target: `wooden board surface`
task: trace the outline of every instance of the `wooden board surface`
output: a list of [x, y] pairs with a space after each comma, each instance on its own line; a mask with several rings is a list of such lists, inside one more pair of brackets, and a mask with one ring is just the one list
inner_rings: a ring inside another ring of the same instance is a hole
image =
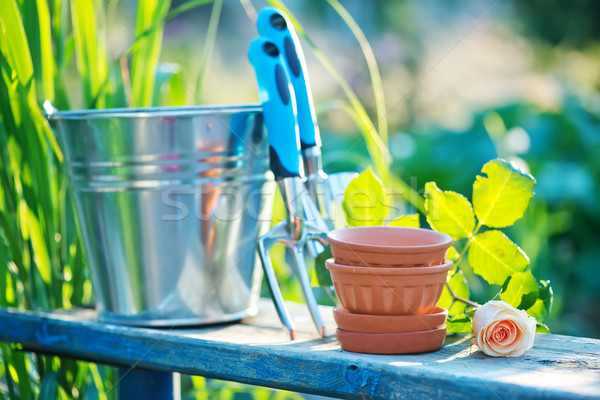
[[600, 398], [600, 340], [556, 335], [538, 335], [533, 349], [520, 358], [490, 358], [471, 348], [469, 337], [449, 337], [444, 348], [434, 353], [414, 355], [395, 355], [385, 356], [356, 354], [342, 351], [334, 338], [335, 327], [330, 308], [321, 308], [327, 324], [329, 336], [323, 339], [318, 337], [304, 305], [288, 304], [298, 330], [298, 340], [291, 342], [280, 325], [271, 302], [261, 298], [259, 315], [242, 323], [191, 329], [158, 329], [136, 328], [105, 324], [97, 321], [95, 311], [84, 310], [62, 313], [31, 313], [0, 309], [0, 341], [21, 343], [26, 349], [119, 365], [177, 372], [335, 397], [358, 399], [368, 398], [377, 399], [459, 399], [470, 398], [503, 399]]

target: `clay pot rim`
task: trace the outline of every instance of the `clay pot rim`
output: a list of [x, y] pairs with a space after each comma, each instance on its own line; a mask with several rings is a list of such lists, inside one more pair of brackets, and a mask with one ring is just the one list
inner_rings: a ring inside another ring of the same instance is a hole
[[434, 335], [442, 332], [447, 333], [447, 325], [445, 324], [439, 328], [429, 330], [421, 331], [404, 332], [392, 333], [375, 333], [355, 332], [347, 331], [337, 328], [336, 329], [336, 333], [347, 334], [347, 335], [366, 336], [377, 337], [381, 338], [393, 336], [393, 337], [406, 336], [419, 336], [425, 334], [430, 334]]
[[406, 275], [410, 276], [434, 274], [450, 270], [452, 268], [453, 262], [445, 259], [444, 264], [433, 266], [409, 267], [383, 267], [351, 266], [335, 263], [334, 259], [330, 257], [325, 263], [328, 270], [333, 271], [349, 273], [360, 275], [391, 275], [393, 276]]
[[[330, 231], [327, 235], [328, 242], [333, 246], [335, 245], [364, 252], [393, 253], [427, 253], [449, 248], [453, 241], [452, 237], [444, 233], [422, 228], [390, 227], [388, 226], [363, 226], [359, 227], [353, 227], [337, 229]], [[347, 241], [334, 237], [349, 230], [382, 230], [380, 229], [391, 230], [417, 230], [424, 231], [433, 236], [437, 236], [440, 240], [435, 243], [424, 245], [381, 245], [369, 244]]]
[[[444, 315], [447, 317], [448, 313], [447, 309], [437, 306], [434, 309], [431, 313], [425, 314], [405, 314], [393, 315], [387, 314], [368, 314], [352, 313], [340, 304], [333, 309], [333, 314], [346, 315], [351, 315], [355, 318], [359, 318], [367, 320], [372, 320], [381, 319], [386, 320], [393, 319], [397, 321], [419, 318], [425, 318], [430, 317], [432, 318], [439, 315]], [[405, 332], [395, 332], [398, 333], [407, 333]], [[365, 331], [360, 333], [366, 333]]]

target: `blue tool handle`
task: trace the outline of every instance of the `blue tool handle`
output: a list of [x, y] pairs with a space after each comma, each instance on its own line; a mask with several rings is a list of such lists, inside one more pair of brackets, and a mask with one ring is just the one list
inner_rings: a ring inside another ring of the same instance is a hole
[[259, 13], [257, 21], [257, 27], [260, 35], [274, 43], [281, 51], [295, 93], [297, 109], [297, 116], [299, 129], [301, 149], [317, 146], [321, 147], [321, 141], [306, 67], [306, 63], [299, 39], [288, 17], [280, 10], [270, 7], [262, 9]]
[[260, 100], [262, 104], [264, 121], [267, 131], [270, 150], [270, 166], [276, 178], [295, 177], [300, 177], [300, 164], [298, 126], [296, 122], [296, 108], [293, 90], [277, 46], [264, 38], [258, 37], [251, 42], [248, 52], [249, 59], [254, 68], [258, 85]]

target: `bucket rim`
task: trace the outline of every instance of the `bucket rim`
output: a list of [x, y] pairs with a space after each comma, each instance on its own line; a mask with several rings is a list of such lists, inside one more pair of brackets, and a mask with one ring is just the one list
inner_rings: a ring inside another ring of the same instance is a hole
[[177, 106], [167, 107], [143, 107], [123, 108], [89, 109], [60, 111], [52, 112], [45, 116], [50, 120], [68, 120], [118, 118], [129, 118], [133, 119], [138, 118], [161, 117], [200, 116], [204, 116], [214, 114], [229, 114], [242, 113], [261, 112], [262, 108], [260, 104], [244, 104], [226, 105]]

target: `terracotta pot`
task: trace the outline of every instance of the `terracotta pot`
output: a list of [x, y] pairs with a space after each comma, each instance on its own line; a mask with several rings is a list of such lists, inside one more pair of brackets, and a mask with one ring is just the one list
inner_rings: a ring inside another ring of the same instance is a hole
[[448, 312], [445, 308], [435, 307], [432, 313], [423, 315], [377, 315], [359, 314], [351, 313], [340, 305], [333, 310], [334, 318], [339, 329], [345, 331], [367, 333], [398, 333], [424, 331], [443, 328], [447, 320]]
[[334, 260], [337, 264], [376, 267], [419, 267], [443, 264], [448, 249], [452, 243], [452, 238], [446, 234], [426, 229], [414, 228], [367, 226], [365, 227], [354, 227], [334, 230], [328, 233], [327, 238], [332, 250]]
[[399, 333], [369, 333], [349, 332], [338, 329], [336, 332], [337, 339], [342, 349], [346, 351], [361, 353], [378, 354], [407, 354], [427, 352], [438, 350], [443, 346], [446, 334], [446, 325], [441, 328], [427, 331]]
[[364, 314], [389, 315], [414, 314], [422, 315], [431, 313], [440, 297], [448, 272], [452, 266], [452, 261], [447, 261], [441, 265], [428, 267], [398, 268], [376, 268], [340, 265], [333, 262], [333, 258], [326, 261], [326, 266], [330, 272], [337, 296], [343, 306], [352, 313]]

